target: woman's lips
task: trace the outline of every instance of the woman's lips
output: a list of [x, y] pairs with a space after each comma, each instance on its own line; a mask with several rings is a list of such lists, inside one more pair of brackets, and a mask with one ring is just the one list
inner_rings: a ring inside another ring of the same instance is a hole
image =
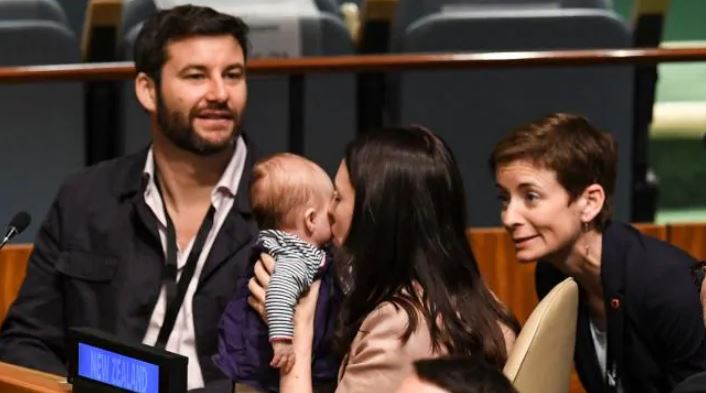
[[535, 239], [539, 235], [530, 235], [532, 236], [515, 237], [513, 238], [513, 242], [515, 246], [515, 247], [520, 248], [527, 245], [531, 240]]

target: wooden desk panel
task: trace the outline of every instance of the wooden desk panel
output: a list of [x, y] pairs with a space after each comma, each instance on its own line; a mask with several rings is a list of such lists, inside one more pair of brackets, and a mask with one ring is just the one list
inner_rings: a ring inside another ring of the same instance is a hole
[[667, 227], [669, 235], [670, 243], [684, 250], [690, 254], [695, 258], [699, 260], [706, 260], [706, 224], [672, 224]]
[[[471, 244], [483, 278], [498, 297], [514, 313], [521, 323], [525, 322], [537, 303], [534, 287], [534, 271], [535, 263], [520, 263], [516, 261], [511, 240], [505, 231], [499, 228], [468, 229], [467, 235]], [[27, 260], [33, 246], [25, 244], [8, 246], [0, 252], [0, 320], [4, 319], [10, 305], [14, 300], [25, 275]], [[698, 259], [706, 259], [706, 224], [677, 224], [666, 226], [650, 224], [636, 224], [637, 228], [650, 235], [668, 241], [685, 250]], [[23, 375], [23, 369], [0, 363], [0, 392], [17, 393], [38, 393], [69, 392], [68, 387], [56, 381], [50, 382], [46, 374], [42, 377], [29, 377], [34, 385], [7, 387], [16, 382], [13, 375]], [[583, 389], [575, 374], [572, 374], [570, 393], [584, 393]], [[49, 384], [44, 388], [42, 383]]]
[[0, 362], [0, 392], [5, 393], [67, 393], [72, 391], [72, 386], [66, 383], [66, 378], [59, 376]]
[[27, 262], [33, 246], [26, 244], [19, 245], [8, 245], [0, 251], [0, 321], [4, 320], [10, 306], [15, 299], [26, 274]]
[[5, 393], [67, 393], [72, 391], [71, 386], [66, 382], [66, 378], [58, 375], [50, 374], [39, 371], [0, 362], [0, 392]]

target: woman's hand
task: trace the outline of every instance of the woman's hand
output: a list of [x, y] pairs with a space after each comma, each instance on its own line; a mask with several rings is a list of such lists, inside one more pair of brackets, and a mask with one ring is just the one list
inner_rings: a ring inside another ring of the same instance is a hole
[[265, 299], [266, 291], [275, 263], [274, 259], [269, 255], [263, 252], [254, 267], [254, 277], [249, 280], [248, 287], [250, 294], [247, 300], [249, 305], [258, 313], [263, 321], [267, 324], [267, 320], [265, 308]]
[[313, 324], [316, 308], [320, 286], [320, 280], [316, 280], [311, 285], [308, 291], [301, 296], [295, 309], [295, 317], [294, 315], [295, 324]]

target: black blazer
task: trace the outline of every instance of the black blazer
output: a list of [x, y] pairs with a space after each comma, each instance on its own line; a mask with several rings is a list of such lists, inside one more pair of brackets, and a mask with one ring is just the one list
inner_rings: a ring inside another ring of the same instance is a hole
[[[706, 369], [706, 344], [702, 312], [697, 288], [691, 278], [689, 268], [695, 261], [684, 252], [664, 242], [644, 235], [629, 225], [615, 222], [609, 224], [603, 234], [601, 269], [601, 280], [607, 317], [607, 350], [609, 359], [614, 359], [615, 372], [626, 393], [670, 392], [674, 386], [687, 377]], [[590, 331], [588, 308], [582, 291], [580, 296], [575, 354], [576, 367], [580, 378], [588, 393], [615, 392], [604, 380], [599, 367]], [[536, 288], [540, 298], [565, 277], [550, 264], [542, 262], [536, 266]]]
[[[66, 374], [66, 332], [68, 327], [83, 326], [99, 328], [130, 342], [142, 342], [160, 291], [162, 273], [165, 263], [156, 220], [144, 201], [145, 182], [143, 176], [147, 149], [139, 153], [98, 164], [68, 179], [61, 188], [38, 234], [22, 287], [3, 324], [0, 336], [0, 360], [55, 373]], [[257, 231], [250, 207], [248, 185], [253, 162], [250, 145], [245, 166], [234, 204], [219, 232], [204, 266], [193, 300], [194, 323], [197, 351], [205, 383], [225, 378], [212, 362], [211, 357], [216, 351], [218, 321], [227, 303], [235, 291], [235, 282], [244, 272]]]

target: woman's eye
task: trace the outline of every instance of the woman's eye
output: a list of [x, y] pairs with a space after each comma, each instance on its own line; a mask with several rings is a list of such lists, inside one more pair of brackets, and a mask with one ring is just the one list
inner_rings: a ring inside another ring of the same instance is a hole
[[507, 206], [509, 202], [509, 197], [508, 199], [507, 195], [499, 194], [497, 195], [497, 199], [501, 204], [503, 208]]
[[530, 202], [534, 202], [538, 201], [540, 197], [538, 193], [534, 192], [529, 192], [528, 194], [527, 192], [526, 199]]

